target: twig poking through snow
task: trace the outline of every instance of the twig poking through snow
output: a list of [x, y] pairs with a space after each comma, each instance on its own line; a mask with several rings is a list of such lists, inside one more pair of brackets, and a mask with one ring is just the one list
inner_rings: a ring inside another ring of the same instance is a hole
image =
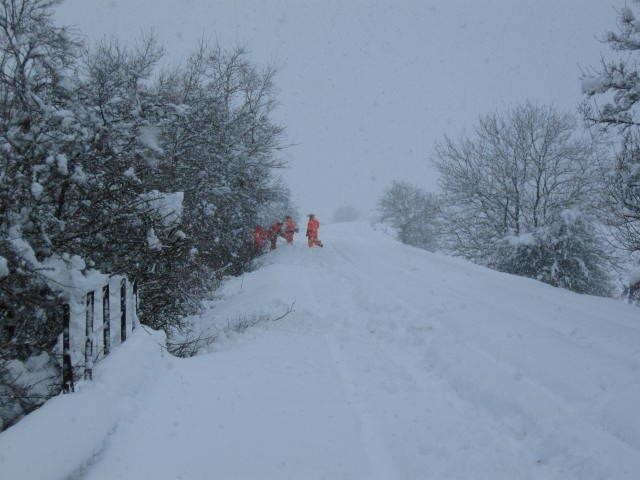
[[255, 315], [248, 317], [242, 317], [238, 318], [233, 322], [229, 320], [226, 326], [219, 330], [213, 331], [209, 330], [199, 333], [196, 337], [192, 338], [187, 337], [184, 341], [179, 342], [175, 341], [167, 340], [166, 350], [174, 356], [185, 358], [195, 356], [198, 352], [214, 343], [218, 339], [221, 333], [226, 335], [230, 333], [243, 333], [248, 329], [262, 323], [275, 322], [283, 319], [294, 311], [295, 302], [292, 302], [286, 309], [284, 313], [275, 318], [271, 318], [265, 315]]

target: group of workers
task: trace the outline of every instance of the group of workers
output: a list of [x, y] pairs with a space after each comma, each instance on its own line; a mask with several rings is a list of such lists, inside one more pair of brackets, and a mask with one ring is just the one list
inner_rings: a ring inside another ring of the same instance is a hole
[[[259, 225], [254, 228], [253, 235], [254, 246], [258, 252], [263, 250], [268, 239], [271, 251], [277, 249], [277, 238], [282, 237], [286, 240], [287, 244], [292, 244], [294, 239], [294, 234], [299, 231], [296, 224], [291, 216], [287, 215], [283, 221], [277, 221], [266, 229]], [[318, 246], [323, 247], [322, 241], [318, 239], [318, 232], [320, 224], [314, 214], [309, 214], [306, 233], [308, 240], [308, 245], [310, 248]]]

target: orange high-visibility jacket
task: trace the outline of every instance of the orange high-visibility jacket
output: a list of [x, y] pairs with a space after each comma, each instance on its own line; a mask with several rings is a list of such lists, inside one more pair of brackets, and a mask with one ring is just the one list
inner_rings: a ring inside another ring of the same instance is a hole
[[280, 222], [276, 222], [269, 228], [268, 235], [270, 239], [277, 238], [281, 233], [281, 229], [282, 225]]
[[293, 219], [290, 218], [285, 221], [285, 231], [288, 232], [295, 232], [296, 226], [295, 221], [294, 223]]
[[307, 234], [310, 236], [317, 236], [319, 227], [320, 226], [320, 222], [314, 217], [309, 219], [307, 227]]
[[254, 229], [253, 236], [254, 242], [256, 246], [260, 246], [259, 247], [263, 245], [266, 239], [267, 233], [263, 227], [259, 226], [258, 226]]

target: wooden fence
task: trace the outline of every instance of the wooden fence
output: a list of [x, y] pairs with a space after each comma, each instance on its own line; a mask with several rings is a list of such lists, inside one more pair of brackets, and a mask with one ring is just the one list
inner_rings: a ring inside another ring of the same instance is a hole
[[[128, 283], [126, 278], [122, 278], [119, 283], [119, 333], [117, 337], [112, 336], [112, 324], [118, 320], [111, 313], [111, 287], [109, 282], [99, 289], [99, 293], [102, 306], [100, 315], [96, 315], [96, 291], [88, 291], [85, 296], [85, 309], [83, 338], [72, 338], [72, 335], [81, 335], [79, 328], [72, 329], [71, 307], [68, 303], [62, 306], [63, 331], [62, 336], [62, 390], [64, 394], [75, 391], [74, 381], [78, 369], [82, 368], [82, 377], [86, 380], [92, 380], [94, 364], [110, 354], [113, 347], [126, 341], [128, 332], [133, 331], [139, 324], [138, 310], [139, 304], [138, 285], [135, 280], [131, 285], [131, 302], [128, 302]], [[81, 347], [84, 351], [84, 362], [80, 364], [72, 362], [72, 345]]]

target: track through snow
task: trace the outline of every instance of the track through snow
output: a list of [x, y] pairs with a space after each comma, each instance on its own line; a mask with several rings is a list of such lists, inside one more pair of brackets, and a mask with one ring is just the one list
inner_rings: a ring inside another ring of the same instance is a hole
[[[151, 374], [145, 373], [145, 384], [127, 399], [127, 408], [113, 415], [114, 426], [104, 426], [105, 437], [73, 464], [48, 466], [43, 477], [31, 466], [21, 468], [0, 453], [0, 475], [4, 466], [13, 478], [97, 480], [128, 479], [378, 479], [543, 480], [600, 479], [640, 479], [640, 320], [638, 309], [617, 301], [583, 296], [401, 245], [363, 223], [332, 225], [321, 230], [327, 248], [310, 250], [299, 243], [264, 256], [262, 268], [226, 283], [220, 299], [192, 323], [199, 328], [219, 327], [238, 317], [256, 315], [276, 316], [295, 301], [295, 312], [278, 322], [269, 322], [215, 344], [209, 353], [185, 360], [163, 357]], [[69, 415], [61, 400], [45, 407], [0, 436], [0, 451], [8, 445], [19, 454], [20, 442], [46, 427], [48, 418]], [[107, 360], [94, 385], [86, 385], [77, 398], [109, 385], [118, 367], [116, 358]], [[132, 354], [123, 347], [120, 361]]]

